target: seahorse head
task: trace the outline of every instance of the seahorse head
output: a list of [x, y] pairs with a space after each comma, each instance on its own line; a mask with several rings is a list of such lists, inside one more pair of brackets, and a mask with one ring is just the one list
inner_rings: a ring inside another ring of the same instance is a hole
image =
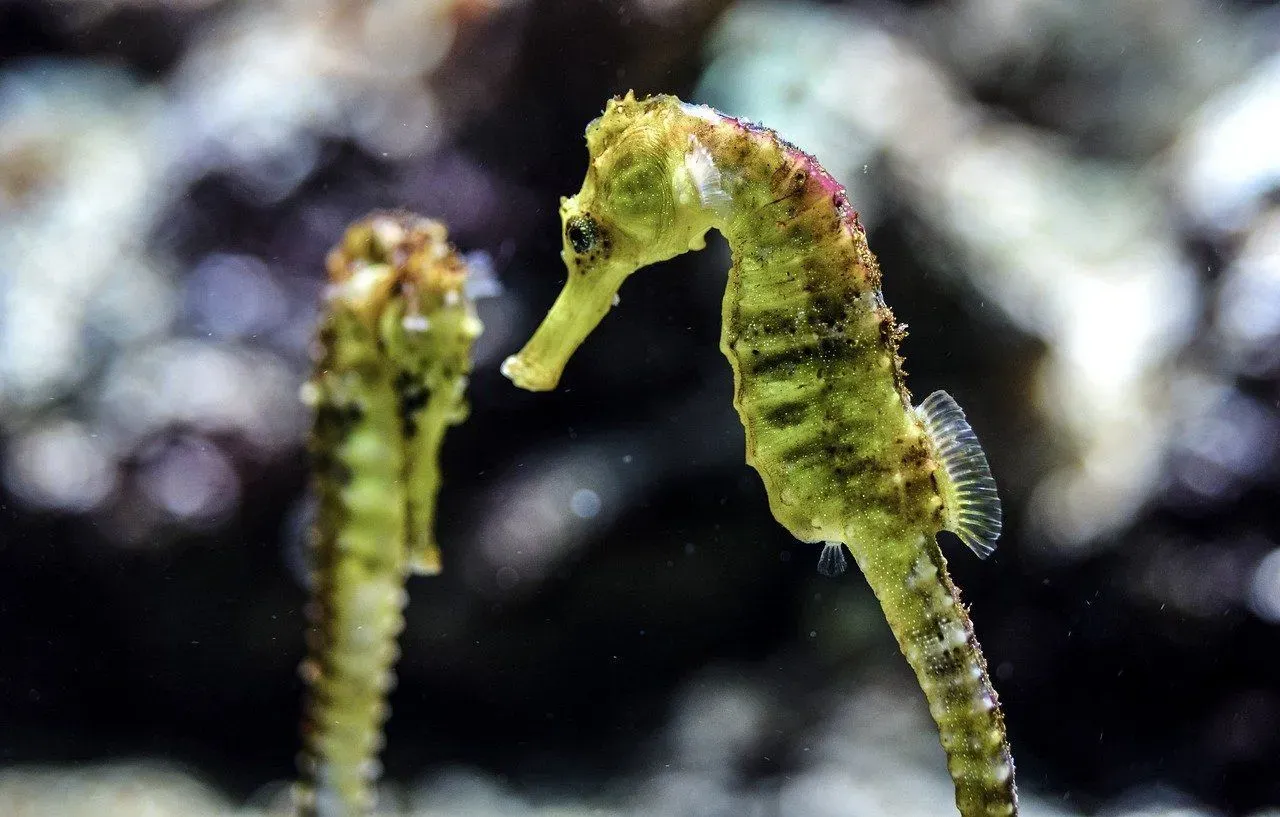
[[522, 387], [533, 390], [553, 389], [569, 357], [609, 310], [623, 281], [637, 269], [704, 246], [703, 237], [711, 224], [692, 184], [686, 160], [689, 149], [689, 133], [679, 101], [666, 95], [639, 100], [630, 94], [609, 102], [603, 115], [588, 126], [586, 135], [590, 161], [583, 185], [576, 195], [561, 199], [563, 258], [568, 274], [565, 287], [541, 326], [523, 350], [504, 364], [503, 371]]
[[398, 365], [407, 378], [430, 385], [457, 380], [457, 374], [470, 370], [470, 348], [482, 329], [465, 288], [469, 268], [447, 240], [446, 230], [440, 223], [403, 212], [377, 212], [351, 226], [338, 247], [327, 258], [330, 283], [328, 297], [334, 319], [348, 323], [348, 331], [356, 332]]

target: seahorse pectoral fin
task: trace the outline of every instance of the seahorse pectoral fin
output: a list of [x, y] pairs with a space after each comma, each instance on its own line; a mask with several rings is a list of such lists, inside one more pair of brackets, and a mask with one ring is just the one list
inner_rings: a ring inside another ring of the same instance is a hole
[[848, 565], [848, 559], [842, 543], [838, 542], [826, 542], [820, 555], [818, 563], [818, 570], [820, 574], [829, 577], [834, 577], [844, 573]]
[[519, 353], [506, 359], [500, 369], [518, 387], [533, 391], [546, 391], [555, 388], [566, 364], [574, 352], [608, 312], [622, 283], [636, 267], [626, 264], [600, 264], [585, 270], [572, 270], [563, 290], [533, 336]]
[[914, 409], [928, 436], [933, 453], [940, 467], [938, 481], [944, 505], [945, 529], [952, 531], [980, 558], [986, 558], [994, 552], [1002, 527], [1001, 501], [985, 455], [963, 412], [954, 399], [944, 391], [936, 391]]

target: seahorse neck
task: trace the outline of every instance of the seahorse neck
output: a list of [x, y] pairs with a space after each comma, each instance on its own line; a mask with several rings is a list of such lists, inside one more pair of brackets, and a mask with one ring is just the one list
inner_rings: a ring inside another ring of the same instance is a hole
[[[704, 201], [716, 213], [716, 225], [732, 242], [794, 249], [814, 255], [830, 249], [833, 244], [850, 246], [859, 250], [855, 260], [867, 268], [867, 289], [879, 289], [879, 269], [866, 244], [865, 232], [843, 186], [825, 170], [815, 158], [771, 130], [744, 120], [724, 116], [720, 127], [699, 127], [692, 140], [693, 150], [704, 150], [715, 166], [703, 183], [720, 186], [722, 198], [732, 201], [732, 207], [717, 206], [716, 193], [703, 190]], [[820, 217], [813, 234], [802, 237], [797, 230], [788, 230], [802, 214], [810, 219]], [[753, 212], [762, 215], [764, 219], [743, 218]]]

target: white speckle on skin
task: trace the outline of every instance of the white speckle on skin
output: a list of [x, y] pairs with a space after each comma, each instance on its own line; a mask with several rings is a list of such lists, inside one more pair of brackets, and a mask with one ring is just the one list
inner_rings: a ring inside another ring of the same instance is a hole
[[925, 557], [921, 557], [916, 562], [907, 580], [908, 585], [911, 589], [915, 589], [926, 583], [930, 583], [936, 580], [937, 570], [933, 563]]
[[959, 624], [953, 624], [944, 628], [943, 632], [943, 636], [941, 644], [944, 649], [956, 649], [965, 645], [968, 640], [968, 636], [966, 628]]
[[719, 112], [707, 105], [686, 103], [681, 103], [680, 107], [683, 113], [710, 123], [718, 125], [726, 120]]
[[418, 314], [405, 315], [402, 321], [402, 325], [405, 331], [418, 333], [427, 331], [431, 325], [429, 319], [422, 315]]
[[341, 298], [353, 303], [360, 303], [368, 300], [384, 280], [387, 272], [386, 265], [364, 265], [360, 267], [343, 283], [331, 286], [325, 293], [332, 299]]

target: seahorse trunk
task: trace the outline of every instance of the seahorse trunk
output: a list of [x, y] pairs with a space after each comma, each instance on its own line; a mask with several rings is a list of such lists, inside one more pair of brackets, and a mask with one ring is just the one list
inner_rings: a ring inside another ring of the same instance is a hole
[[853, 548], [854, 556], [882, 606], [893, 633], [926, 696], [932, 718], [937, 725], [955, 787], [957, 808], [964, 817], [1005, 817], [1018, 813], [1013, 761], [1005, 739], [1005, 723], [969, 618], [946, 569], [945, 559], [931, 536], [921, 536], [913, 548], [919, 555], [909, 560], [871, 548]]
[[[901, 330], [878, 294], [878, 268], [856, 223], [834, 219], [825, 174], [815, 170], [803, 154], [784, 152], [777, 164], [763, 167], [759, 188], [743, 184], [736, 195], [753, 203], [717, 225], [727, 234], [734, 260], [724, 301], [721, 348], [735, 370], [735, 404], [746, 430], [748, 462], [762, 474], [774, 516], [800, 539], [847, 544], [875, 592], [901, 648], [917, 676], [938, 727], [956, 789], [956, 802], [963, 817], [1005, 817], [1016, 813], [1013, 768], [1002, 719], [970, 621], [958, 598], [933, 535], [945, 524], [936, 461], [927, 432], [909, 403], [896, 346]], [[748, 131], [752, 142], [765, 137]]]
[[[367, 344], [345, 344], [334, 350], [328, 371], [344, 371], [341, 388], [321, 388], [312, 449], [320, 504], [315, 545], [314, 598], [309, 606], [308, 657], [300, 670], [310, 689], [304, 710], [301, 813], [307, 817], [348, 817], [365, 814], [373, 805], [371, 785], [378, 775], [376, 758], [381, 746], [381, 729], [387, 715], [386, 695], [393, 682], [391, 668], [397, 656], [396, 637], [403, 627], [404, 583], [408, 570], [405, 457], [401, 443], [401, 423], [390, 374], [373, 356], [372, 336]], [[348, 338], [366, 331], [357, 321], [337, 318]]]

